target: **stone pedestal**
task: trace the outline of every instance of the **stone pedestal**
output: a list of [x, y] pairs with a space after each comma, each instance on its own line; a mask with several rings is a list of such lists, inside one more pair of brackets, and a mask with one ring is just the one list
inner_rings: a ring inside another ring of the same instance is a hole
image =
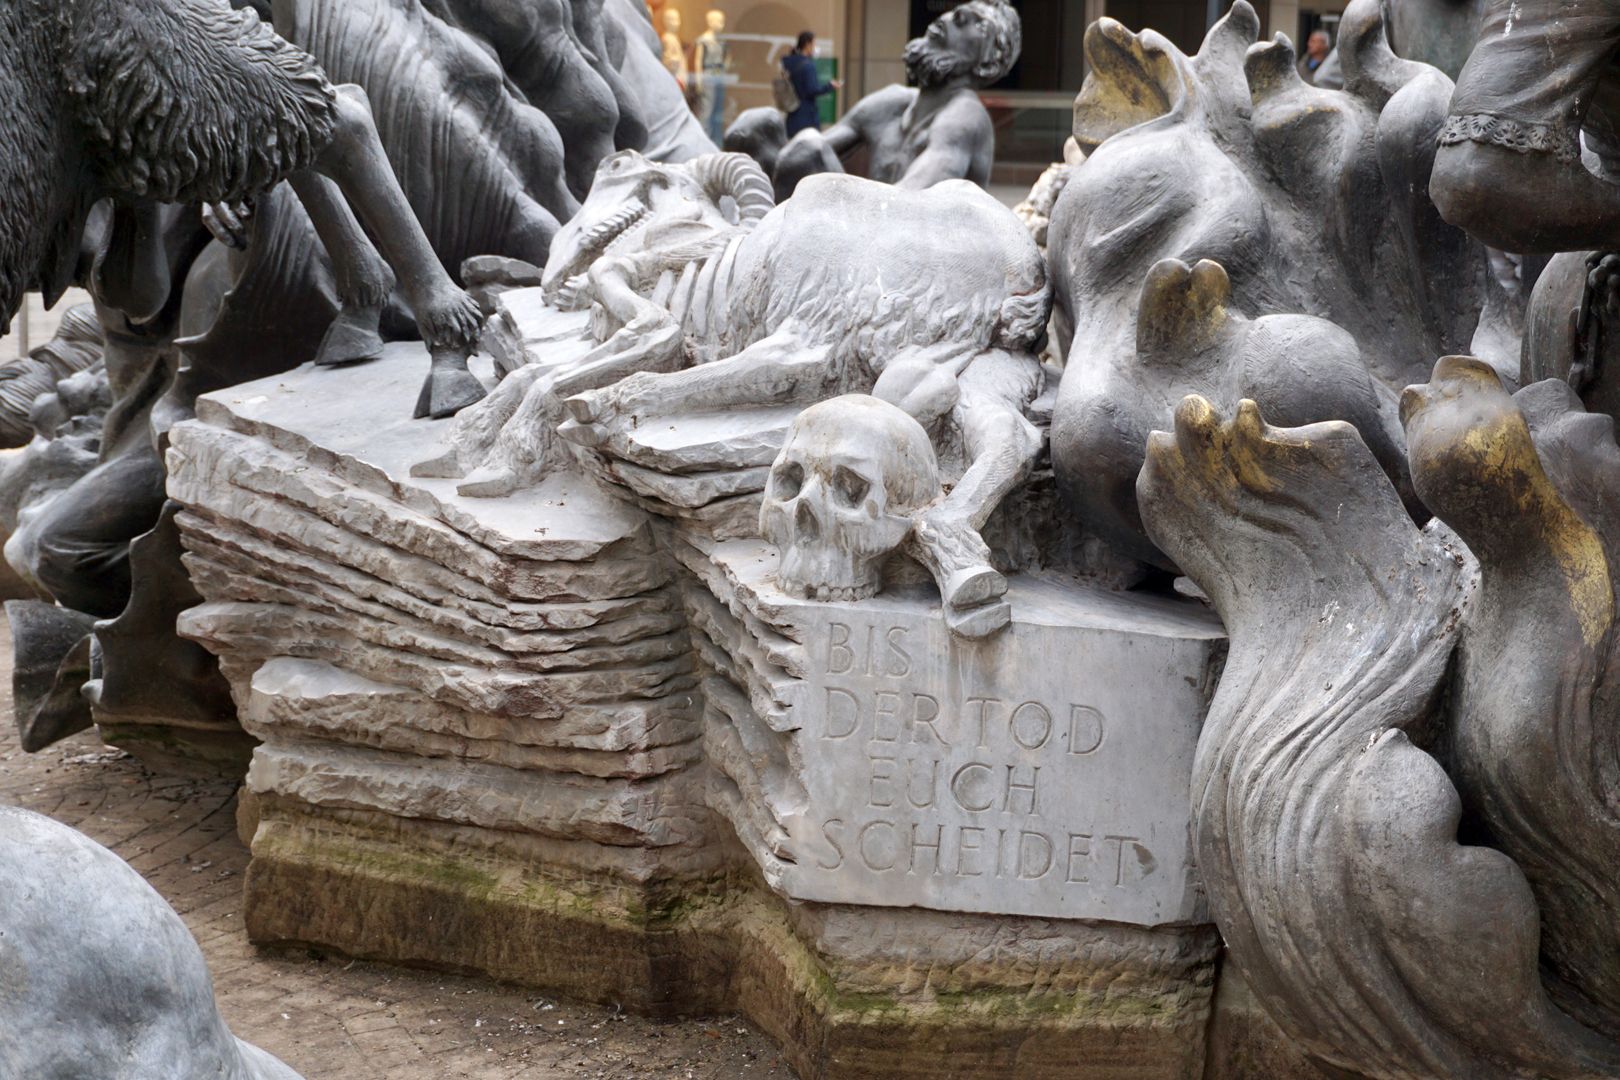
[[557, 470], [539, 487], [494, 500], [461, 497], [454, 481], [410, 478], [409, 465], [436, 453], [449, 425], [407, 420], [423, 357], [401, 345], [381, 362], [346, 370], [301, 370], [202, 398], [196, 420], [174, 428], [168, 469], [190, 571], [204, 602], [181, 616], [181, 632], [219, 655], [245, 728], [260, 741], [247, 781], [254, 809], [245, 919], [255, 941], [326, 946], [359, 956], [467, 969], [661, 1015], [741, 1011], [779, 1040], [804, 1078], [1186, 1077], [1203, 1075], [1219, 948], [1189, 863], [1187, 796], [1192, 749], [1223, 646], [1218, 624], [1198, 605], [1117, 595], [1067, 582], [1014, 578], [1012, 627], [984, 643], [963, 643], [947, 634], [931, 587], [904, 587], [854, 605], [792, 600], [773, 587], [771, 549], [655, 517], [582, 472]]

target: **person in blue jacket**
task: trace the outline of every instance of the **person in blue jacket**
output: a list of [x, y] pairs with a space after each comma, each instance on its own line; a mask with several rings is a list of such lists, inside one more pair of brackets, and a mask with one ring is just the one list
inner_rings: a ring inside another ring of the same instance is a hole
[[838, 80], [823, 82], [819, 79], [814, 58], [814, 33], [807, 30], [799, 34], [795, 50], [783, 58], [782, 65], [799, 99], [799, 107], [786, 116], [786, 132], [790, 139], [800, 131], [808, 129], [820, 129], [818, 98], [842, 87], [842, 82]]

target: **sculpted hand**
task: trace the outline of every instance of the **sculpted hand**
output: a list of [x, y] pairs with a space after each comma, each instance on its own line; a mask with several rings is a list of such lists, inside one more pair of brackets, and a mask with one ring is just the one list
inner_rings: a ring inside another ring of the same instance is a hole
[[206, 228], [222, 244], [235, 250], [245, 250], [248, 245], [248, 234], [255, 207], [250, 199], [235, 203], [216, 203], [203, 205], [202, 216]]
[[1620, 253], [1594, 251], [1587, 256], [1587, 277], [1576, 319], [1576, 346], [1578, 354], [1568, 376], [1569, 383], [1578, 393], [1584, 391], [1597, 378], [1596, 361], [1601, 355], [1603, 330], [1620, 327]]

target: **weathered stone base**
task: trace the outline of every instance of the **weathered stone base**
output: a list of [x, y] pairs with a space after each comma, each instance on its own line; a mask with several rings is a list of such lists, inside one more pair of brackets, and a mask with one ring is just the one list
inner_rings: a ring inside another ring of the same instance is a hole
[[104, 722], [98, 724], [99, 735], [105, 743], [131, 753], [156, 770], [185, 774], [240, 776], [247, 768], [257, 741], [237, 727], [205, 728], [186, 728], [163, 722], [143, 723], [122, 720], [116, 723]]
[[1285, 1077], [1291, 1080], [1327, 1080], [1329, 1074], [1313, 1065], [1261, 1007], [1241, 974], [1231, 964], [1223, 964], [1218, 981], [1205, 1076], [1209, 1080], [1242, 1080]]
[[[246, 877], [245, 926], [257, 943], [319, 947], [402, 964], [465, 970], [657, 1016], [742, 1013], [777, 1040], [804, 1080], [1187, 1078], [1203, 1076], [1218, 952], [1188, 865], [1185, 801], [1193, 742], [1219, 648], [1219, 627], [1192, 608], [1016, 577], [1014, 624], [994, 643], [949, 640], [932, 592], [898, 588], [850, 613], [815, 609], [776, 590], [760, 544], [716, 539], [624, 500], [615, 485], [565, 463], [502, 498], [473, 498], [452, 479], [417, 476], [412, 464], [442, 457], [450, 427], [409, 420], [422, 357], [397, 345], [392, 359], [344, 370], [304, 369], [199, 399], [197, 420], [174, 427], [167, 462], [187, 571], [202, 601], [178, 616], [179, 633], [216, 657], [254, 751], [240, 817], [254, 856]], [[893, 727], [902, 690], [920, 727], [901, 743]], [[827, 701], [865, 702], [859, 739], [849, 712], [829, 713]], [[928, 790], [897, 783], [911, 774], [938, 779]], [[989, 778], [1004, 797], [979, 804]]]
[[663, 1016], [741, 1013], [777, 1040], [803, 1080], [1182, 1078], [1202, 1075], [1218, 944], [1211, 928], [1144, 930], [1043, 920], [786, 903], [744, 872], [641, 865], [629, 876], [568, 866], [566, 852], [546, 851], [517, 837], [497, 850], [473, 831], [357, 813], [315, 815], [285, 800], [261, 799], [246, 892], [247, 932], [260, 944], [326, 947], [363, 958], [478, 972], [576, 998]]

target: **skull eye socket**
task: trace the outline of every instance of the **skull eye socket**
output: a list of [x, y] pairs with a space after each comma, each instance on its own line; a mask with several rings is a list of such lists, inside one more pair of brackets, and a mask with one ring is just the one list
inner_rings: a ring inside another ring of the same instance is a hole
[[775, 497], [784, 500], [796, 498], [802, 489], [804, 475], [802, 467], [797, 463], [789, 462], [775, 472], [772, 483]]
[[865, 499], [870, 490], [870, 483], [858, 474], [846, 467], [839, 467], [834, 471], [832, 487], [839, 501], [848, 508], [858, 507]]

